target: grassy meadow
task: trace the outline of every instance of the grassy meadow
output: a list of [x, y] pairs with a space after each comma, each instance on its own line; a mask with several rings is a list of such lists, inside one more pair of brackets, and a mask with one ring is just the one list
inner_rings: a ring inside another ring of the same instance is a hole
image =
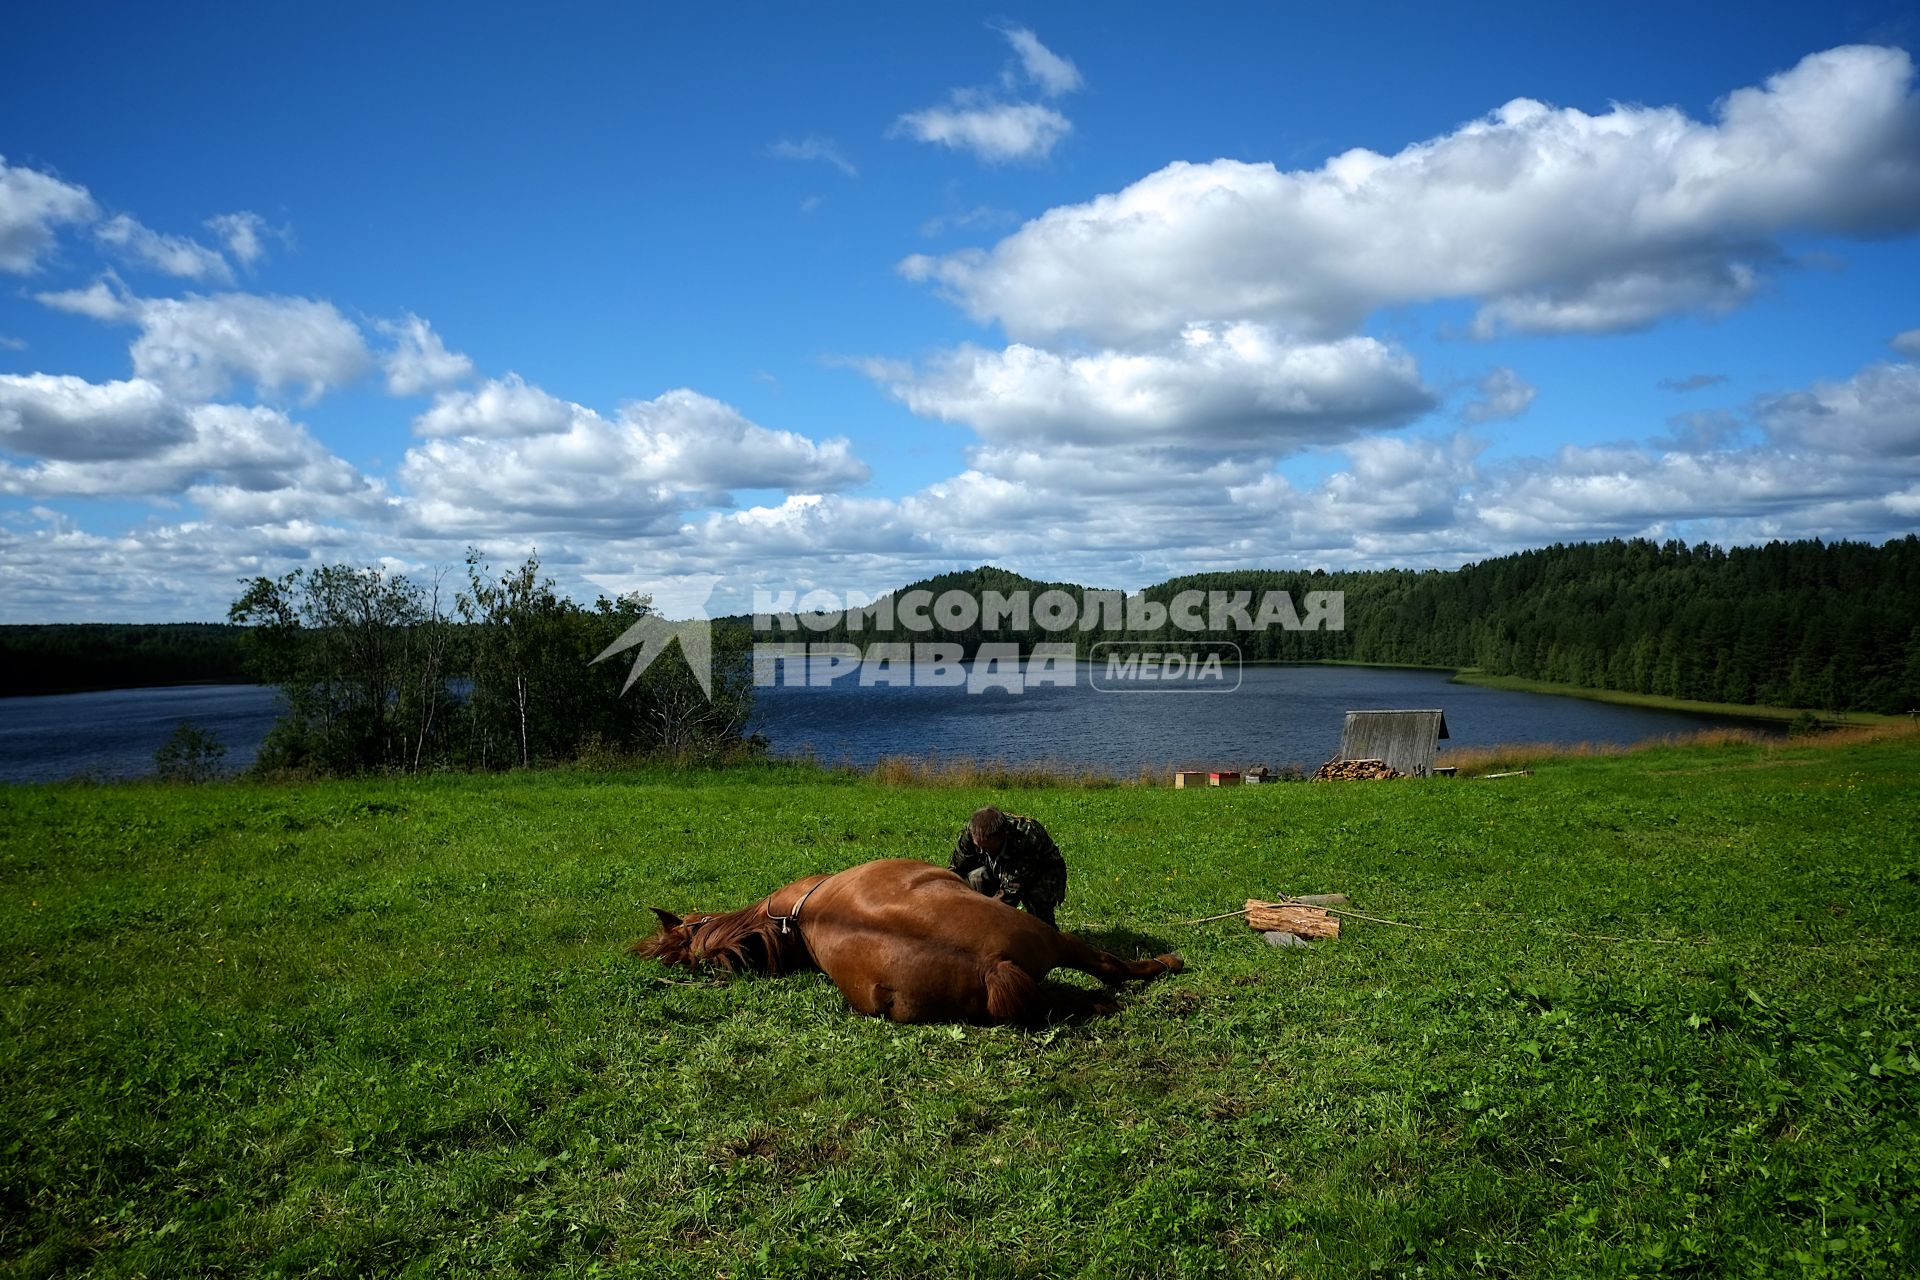
[[[1913, 1275], [1920, 1254], [1920, 737], [1886, 732], [1833, 743], [1733, 743], [1537, 761], [1533, 777], [1191, 789], [901, 784], [778, 764], [717, 771], [568, 772], [305, 784], [0, 787], [0, 1081], [0, 1268], [10, 1275], [1307, 1276]], [[1072, 879], [1060, 923], [1126, 955], [1177, 948], [1189, 971], [1125, 993], [1117, 1017], [1046, 1030], [894, 1026], [854, 1015], [820, 975], [706, 984], [623, 953], [650, 924], [645, 906], [732, 908], [798, 876], [891, 855], [942, 859], [966, 813], [987, 800], [1043, 818], [1067, 854]], [[1262, 896], [1344, 890], [1359, 912], [1434, 929], [1349, 920], [1340, 940], [1275, 951], [1238, 920], [1182, 924]]]

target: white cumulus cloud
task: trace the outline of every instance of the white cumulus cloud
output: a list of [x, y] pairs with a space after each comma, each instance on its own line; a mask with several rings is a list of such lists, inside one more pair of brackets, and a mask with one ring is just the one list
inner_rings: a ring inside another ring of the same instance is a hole
[[426, 442], [409, 450], [400, 471], [421, 524], [442, 533], [515, 530], [630, 536], [669, 527], [682, 510], [727, 504], [734, 489], [776, 489], [791, 493], [822, 493], [863, 483], [870, 474], [843, 437], [818, 443], [799, 434], [760, 427], [726, 404], [684, 389], [627, 405], [612, 420], [515, 378], [444, 397], [415, 423]]
[[894, 129], [917, 140], [969, 152], [989, 162], [1044, 158], [1072, 129], [1070, 121], [1058, 111], [1042, 104], [985, 102], [959, 95], [951, 103], [901, 115]]
[[1465, 506], [1463, 492], [1475, 481], [1474, 446], [1465, 439], [1440, 440], [1373, 437], [1347, 446], [1348, 468], [1335, 473], [1299, 502], [1294, 521], [1314, 542], [1327, 543], [1330, 534], [1346, 535], [1357, 531], [1374, 538], [1445, 529], [1460, 522]]
[[93, 232], [96, 239], [117, 251], [123, 259], [173, 276], [211, 284], [229, 284], [234, 279], [231, 267], [220, 253], [188, 238], [155, 232], [127, 214], [119, 214], [97, 225]]
[[115, 275], [109, 273], [84, 288], [40, 292], [34, 296], [39, 302], [55, 309], [109, 323], [131, 320], [136, 313], [137, 300], [130, 295]]
[[567, 430], [577, 415], [592, 416], [592, 411], [563, 400], [509, 372], [503, 379], [490, 379], [473, 390], [443, 392], [414, 422], [415, 434], [428, 438], [507, 438], [553, 434]]
[[1475, 384], [1475, 396], [1463, 407], [1462, 416], [1465, 421], [1475, 424], [1512, 419], [1525, 412], [1537, 395], [1537, 388], [1528, 383], [1509, 367], [1501, 366], [1492, 370]]
[[190, 432], [186, 412], [157, 385], [142, 379], [95, 384], [71, 375], [0, 375], [0, 448], [41, 458], [86, 462], [147, 456], [184, 440]]
[[1019, 59], [1023, 76], [1049, 96], [1058, 96], [1082, 88], [1083, 80], [1077, 67], [1071, 60], [1056, 54], [1041, 42], [1032, 30], [1022, 27], [1001, 28], [1001, 33], [1009, 42]]
[[158, 382], [185, 399], [208, 399], [224, 394], [237, 382], [246, 382], [269, 394], [293, 389], [309, 400], [360, 377], [371, 359], [360, 330], [327, 300], [226, 293], [217, 295], [135, 300], [132, 310], [141, 330], [131, 349], [135, 373]]
[[1192, 321], [1259, 320], [1310, 337], [1347, 333], [1378, 307], [1449, 297], [1479, 301], [1478, 330], [1603, 331], [1643, 326], [1677, 310], [1725, 310], [1751, 296], [1762, 271], [1781, 257], [1777, 239], [1795, 232], [1872, 237], [1920, 227], [1920, 108], [1910, 56], [1898, 48], [1851, 46], [1814, 54], [1759, 87], [1736, 90], [1706, 123], [1675, 109], [1617, 105], [1600, 115], [1519, 98], [1483, 118], [1389, 156], [1355, 149], [1306, 172], [1229, 160], [1173, 164], [1114, 194], [1048, 211], [990, 249], [903, 260], [906, 276], [941, 284], [976, 320], [998, 320], [1013, 340], [1043, 343], [1073, 334], [1122, 346], [1177, 332]]
[[944, 104], [900, 115], [889, 133], [970, 153], [991, 164], [1044, 159], [1072, 130], [1072, 123], [1056, 108], [1013, 96], [1023, 81], [1039, 89], [1044, 97], [1056, 97], [1081, 87], [1082, 81], [1076, 65], [1044, 46], [1031, 30], [1023, 27], [998, 28], [1016, 53], [1020, 71], [1004, 74], [1000, 91], [976, 87], [952, 90]]
[[1817, 381], [1808, 389], [1761, 400], [1754, 416], [1775, 441], [1821, 454], [1885, 460], [1900, 459], [1920, 461], [1920, 364], [1875, 363], [1842, 382]]
[[91, 222], [99, 211], [87, 189], [35, 170], [9, 165], [0, 155], [0, 270], [23, 275], [34, 271], [55, 241], [55, 229], [61, 225]]
[[1263, 325], [1190, 326], [1177, 340], [1142, 354], [1111, 350], [1070, 356], [1018, 343], [998, 351], [966, 347], [940, 355], [924, 371], [870, 361], [866, 369], [917, 414], [969, 425], [989, 440], [1049, 440], [1083, 443], [1162, 443], [1200, 450], [1252, 449], [1274, 455], [1351, 438], [1358, 430], [1398, 426], [1434, 406], [1411, 357], [1370, 338], [1353, 337], [1326, 343], [1292, 343]]
[[204, 224], [219, 237], [227, 252], [244, 267], [251, 267], [265, 254], [264, 235], [268, 230], [265, 220], [258, 214], [248, 211], [239, 211], [211, 217]]
[[140, 378], [96, 384], [70, 375], [0, 375], [0, 450], [23, 457], [19, 462], [0, 457], [0, 492], [23, 496], [174, 496], [190, 492], [204, 508], [223, 503], [229, 520], [243, 504], [271, 503], [284, 519], [328, 513], [378, 514], [382, 487], [324, 448], [304, 427], [277, 410], [261, 406], [182, 403], [157, 384]]
[[394, 340], [394, 347], [380, 358], [389, 392], [396, 395], [415, 395], [440, 389], [465, 380], [473, 373], [473, 361], [464, 354], [450, 351], [428, 322], [410, 313], [403, 320], [396, 322], [380, 322], [377, 326], [382, 333]]
[[176, 298], [144, 298], [132, 294], [110, 273], [85, 288], [36, 294], [41, 304], [109, 323], [133, 323], [140, 328], [130, 350], [135, 373], [187, 401], [215, 399], [242, 382], [267, 395], [295, 389], [309, 401], [362, 375], [372, 359], [359, 328], [325, 300], [240, 293], [189, 294]]

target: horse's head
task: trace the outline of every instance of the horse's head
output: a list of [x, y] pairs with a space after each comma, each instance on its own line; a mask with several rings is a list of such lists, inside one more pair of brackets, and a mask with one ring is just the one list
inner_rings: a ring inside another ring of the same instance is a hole
[[661, 931], [653, 937], [636, 942], [628, 949], [635, 955], [658, 959], [666, 964], [689, 969], [695, 968], [701, 958], [697, 945], [697, 934], [701, 925], [714, 918], [712, 913], [690, 912], [684, 917], [654, 906], [652, 910], [661, 923]]
[[657, 907], [652, 909], [661, 922], [661, 933], [632, 945], [629, 949], [634, 954], [690, 970], [706, 965], [733, 973], [745, 971], [776, 974], [812, 964], [799, 930], [779, 929], [769, 917], [764, 901], [731, 913], [689, 912], [684, 918]]

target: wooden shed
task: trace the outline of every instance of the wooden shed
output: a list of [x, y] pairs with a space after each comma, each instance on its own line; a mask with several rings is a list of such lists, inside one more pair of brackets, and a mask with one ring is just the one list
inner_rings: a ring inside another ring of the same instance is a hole
[[1388, 766], [1402, 775], [1424, 777], [1432, 773], [1438, 742], [1450, 737], [1442, 710], [1347, 711], [1338, 758], [1342, 760], [1368, 759], [1385, 761]]

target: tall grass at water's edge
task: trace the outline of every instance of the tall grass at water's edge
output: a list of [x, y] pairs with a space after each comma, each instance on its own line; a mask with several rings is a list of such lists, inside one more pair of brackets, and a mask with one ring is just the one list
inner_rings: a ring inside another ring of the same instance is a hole
[[[1191, 761], [1174, 764], [1150, 764], [1126, 774], [1083, 763], [1045, 760], [1019, 763], [966, 756], [945, 756], [935, 752], [922, 756], [888, 754], [866, 768], [847, 763], [830, 766], [837, 772], [888, 786], [983, 788], [1100, 788], [1118, 786], [1170, 786], [1176, 771], [1220, 769], [1220, 762]], [[1554, 761], [1634, 755], [1679, 748], [1749, 746], [1765, 752], [1787, 745], [1775, 734], [1739, 728], [1709, 728], [1626, 743], [1513, 743], [1442, 750], [1435, 764], [1456, 769], [1458, 777], [1472, 777], [1491, 772], [1528, 768]], [[1920, 725], [1902, 721], [1828, 728], [1795, 741], [1797, 745], [1841, 747], [1892, 738], [1920, 737]]]

